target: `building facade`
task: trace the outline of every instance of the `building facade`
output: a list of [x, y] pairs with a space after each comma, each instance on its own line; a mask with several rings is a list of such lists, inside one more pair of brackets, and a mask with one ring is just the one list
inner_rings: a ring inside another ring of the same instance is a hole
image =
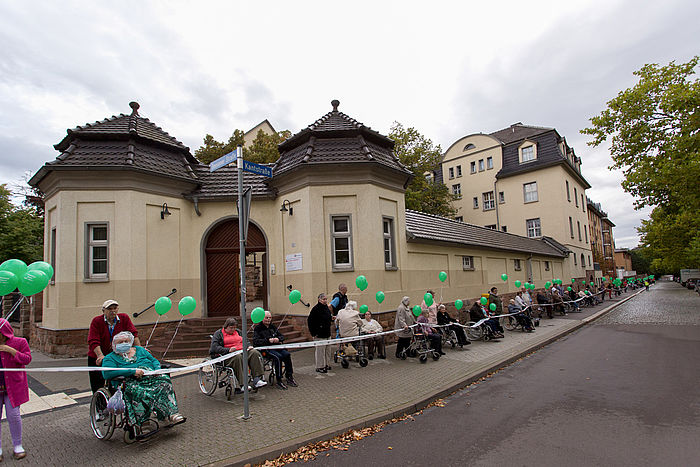
[[615, 225], [608, 217], [607, 213], [603, 210], [600, 204], [586, 198], [590, 230], [591, 246], [594, 264], [594, 278], [616, 276], [615, 247], [613, 233], [613, 228]]
[[577, 279], [586, 277], [586, 270], [593, 267], [588, 236], [588, 220], [586, 212], [585, 192], [590, 186], [581, 174], [581, 160], [554, 129], [517, 124], [490, 134], [472, 134], [459, 139], [448, 148], [443, 157], [441, 175], [443, 181], [459, 199], [453, 204], [458, 210], [456, 219], [496, 230], [533, 238], [544, 238], [557, 243], [568, 251], [567, 267]]

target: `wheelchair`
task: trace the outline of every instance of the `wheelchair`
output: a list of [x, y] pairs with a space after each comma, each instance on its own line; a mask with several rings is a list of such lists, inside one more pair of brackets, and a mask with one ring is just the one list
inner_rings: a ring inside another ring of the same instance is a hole
[[154, 435], [162, 429], [169, 429], [186, 421], [186, 417], [178, 422], [167, 425], [161, 427], [157, 420], [153, 415], [143, 424], [138, 426], [129, 424], [126, 412], [121, 414], [111, 413], [107, 410], [107, 405], [109, 400], [116, 391], [116, 388], [110, 383], [116, 383], [120, 389], [123, 385], [125, 377], [121, 376], [104, 382], [106, 385], [93, 394], [90, 404], [90, 420], [91, 428], [95, 436], [101, 440], [108, 440], [113, 436], [115, 429], [120, 428], [124, 430], [123, 441], [127, 444], [129, 444], [146, 439]]
[[282, 374], [277, 376], [275, 369], [274, 361], [274, 357], [264, 350], [261, 350], [260, 352], [263, 358], [263, 362], [264, 374], [266, 374], [268, 383], [271, 386], [275, 384], [276, 380], [281, 381], [283, 377], [285, 370], [285, 363], [281, 361], [281, 365]]
[[470, 341], [479, 340], [487, 341], [497, 339], [497, 338], [490, 326], [484, 321], [480, 325], [476, 326], [477, 322], [470, 321], [465, 325], [469, 326], [466, 328], [467, 336]]
[[[200, 390], [204, 395], [211, 396], [215, 392], [217, 388], [225, 388], [226, 399], [230, 401], [235, 391], [240, 385], [236, 377], [233, 369], [225, 364], [225, 360], [200, 367], [198, 371], [198, 382]], [[249, 390], [257, 394], [257, 389], [249, 382]], [[212, 359], [208, 358], [204, 360], [204, 364]]]
[[399, 356], [404, 361], [407, 357], [418, 358], [421, 363], [426, 363], [429, 356], [435, 361], [439, 360], [440, 356], [440, 353], [430, 348], [430, 342], [426, 334], [425, 334], [418, 328], [414, 328], [410, 343], [408, 347], [402, 350]]
[[454, 349], [458, 346], [463, 349], [463, 344], [460, 344], [456, 332], [450, 325], [446, 325], [446, 326], [435, 328], [441, 335], [443, 349], [444, 347], [449, 346]]
[[[522, 320], [518, 320], [514, 314], [513, 316], [507, 316], [503, 318], [503, 328], [509, 331], [513, 331], [520, 330], [524, 332], [528, 332], [522, 324]], [[534, 330], [535, 322], [528, 312], [522, 312], [522, 315], [530, 319], [532, 330]]]
[[353, 359], [363, 368], [367, 366], [369, 361], [366, 357], [365, 344], [364, 340], [348, 343], [356, 348], [357, 354], [350, 356], [345, 354], [346, 344], [338, 344], [338, 349], [335, 351], [333, 359], [336, 364], [340, 361], [342, 367], [345, 369], [349, 368], [350, 362]]

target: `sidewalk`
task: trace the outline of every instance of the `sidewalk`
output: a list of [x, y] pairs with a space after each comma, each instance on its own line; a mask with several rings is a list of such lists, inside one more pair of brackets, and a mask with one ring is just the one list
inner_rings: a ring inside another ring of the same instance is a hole
[[[103, 442], [95, 439], [89, 428], [88, 407], [82, 400], [78, 404], [28, 416], [24, 419], [26, 446], [30, 455], [22, 462], [27, 465], [71, 464], [112, 465], [116, 455], [122, 462], [179, 465], [224, 465], [260, 462], [310, 442], [326, 439], [354, 427], [369, 426], [404, 413], [420, 410], [433, 400], [444, 396], [515, 360], [585, 324], [574, 316], [543, 320], [536, 333], [507, 332], [505, 339], [493, 342], [475, 342], [463, 350], [446, 348], [447, 355], [438, 360], [420, 364], [416, 358], [403, 361], [393, 359], [393, 348], [388, 351], [388, 360], [372, 360], [366, 369], [354, 363], [347, 370], [337, 365], [327, 374], [316, 374], [312, 349], [293, 353], [295, 374], [300, 387], [282, 391], [272, 388], [263, 388], [251, 396], [251, 420], [240, 420], [243, 410], [242, 396], [226, 401], [223, 389], [219, 389], [210, 397], [200, 394], [195, 373], [177, 377], [174, 381], [181, 412], [188, 417], [187, 423], [158, 435], [147, 443], [125, 446], [118, 430], [111, 441]], [[39, 376], [45, 387], [66, 387], [65, 376], [53, 378], [53, 373]], [[631, 292], [589, 311], [599, 313], [629, 297]], [[73, 389], [87, 388], [87, 376], [72, 374]]]

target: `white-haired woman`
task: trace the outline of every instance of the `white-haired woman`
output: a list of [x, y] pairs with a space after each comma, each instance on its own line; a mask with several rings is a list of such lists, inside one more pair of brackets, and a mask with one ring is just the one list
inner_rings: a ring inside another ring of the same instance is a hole
[[160, 369], [160, 362], [153, 357], [147, 350], [139, 346], [134, 346], [134, 337], [132, 333], [125, 331], [117, 334], [113, 337], [112, 344], [113, 351], [103, 359], [102, 366], [108, 368], [124, 368], [119, 370], [109, 370], [103, 371], [103, 375], [106, 380], [122, 376], [126, 377], [123, 387], [123, 393], [129, 424], [140, 426], [148, 420], [153, 412], [159, 420], [167, 419], [172, 423], [178, 423], [183, 421], [183, 417], [178, 411], [178, 407], [172, 383], [168, 375], [154, 375], [144, 376], [144, 371]]
[[[348, 301], [346, 307], [338, 312], [336, 319], [338, 325], [341, 338], [358, 336], [363, 323], [358, 310], [357, 309], [357, 302], [353, 301]], [[345, 351], [346, 356], [354, 356], [358, 353], [355, 348], [350, 344], [347, 344]]]

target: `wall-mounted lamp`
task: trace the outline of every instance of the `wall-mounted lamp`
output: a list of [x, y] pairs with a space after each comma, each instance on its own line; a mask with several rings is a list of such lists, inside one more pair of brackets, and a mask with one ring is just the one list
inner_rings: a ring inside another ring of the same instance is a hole
[[161, 213], [160, 212], [161, 219], [165, 219], [165, 216], [170, 216], [171, 214], [168, 209], [167, 203], [163, 203]]
[[293, 214], [293, 209], [291, 205], [291, 202], [287, 200], [284, 200], [281, 207], [280, 212], [289, 212], [289, 215], [292, 216]]

